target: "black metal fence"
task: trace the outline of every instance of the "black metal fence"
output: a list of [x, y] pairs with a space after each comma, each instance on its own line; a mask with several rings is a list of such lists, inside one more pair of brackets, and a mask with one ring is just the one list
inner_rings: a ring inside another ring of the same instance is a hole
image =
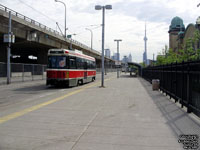
[[160, 90], [170, 96], [170, 98], [174, 98], [175, 102], [179, 102], [181, 105], [187, 107], [187, 111], [188, 113], [192, 112], [196, 114], [198, 116], [200, 116], [200, 60], [197, 61], [177, 63], [176, 63], [165, 65], [150, 67], [144, 68], [142, 74], [143, 72], [143, 78], [144, 78], [150, 82], [154, 79], [159, 79], [160, 81]]

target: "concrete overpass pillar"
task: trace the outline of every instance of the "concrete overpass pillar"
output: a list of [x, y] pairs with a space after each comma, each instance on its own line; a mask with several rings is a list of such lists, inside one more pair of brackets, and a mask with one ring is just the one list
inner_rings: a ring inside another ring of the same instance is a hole
[[7, 60], [7, 51], [6, 46], [4, 46], [0, 45], [0, 62], [6, 62]]

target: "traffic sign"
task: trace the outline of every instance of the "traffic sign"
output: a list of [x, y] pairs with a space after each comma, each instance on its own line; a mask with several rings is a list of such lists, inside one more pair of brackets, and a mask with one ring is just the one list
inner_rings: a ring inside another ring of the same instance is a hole
[[4, 34], [4, 43], [14, 43], [15, 41], [15, 35], [9, 34]]

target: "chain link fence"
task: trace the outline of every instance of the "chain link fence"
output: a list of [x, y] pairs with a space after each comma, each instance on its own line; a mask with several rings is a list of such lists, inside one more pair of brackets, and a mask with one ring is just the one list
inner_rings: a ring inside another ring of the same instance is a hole
[[[42, 80], [46, 79], [46, 65], [34, 64], [25, 64], [15, 63], [11, 63], [11, 83], [16, 82], [32, 81], [37, 80]], [[6, 84], [7, 82], [7, 63], [0, 63], [0, 84]]]

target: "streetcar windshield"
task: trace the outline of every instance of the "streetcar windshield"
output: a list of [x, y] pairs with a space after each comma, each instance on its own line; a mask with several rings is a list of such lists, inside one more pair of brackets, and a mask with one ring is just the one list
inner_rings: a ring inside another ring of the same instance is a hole
[[49, 56], [48, 59], [48, 68], [61, 69], [67, 69], [68, 67], [68, 65], [67, 56]]

